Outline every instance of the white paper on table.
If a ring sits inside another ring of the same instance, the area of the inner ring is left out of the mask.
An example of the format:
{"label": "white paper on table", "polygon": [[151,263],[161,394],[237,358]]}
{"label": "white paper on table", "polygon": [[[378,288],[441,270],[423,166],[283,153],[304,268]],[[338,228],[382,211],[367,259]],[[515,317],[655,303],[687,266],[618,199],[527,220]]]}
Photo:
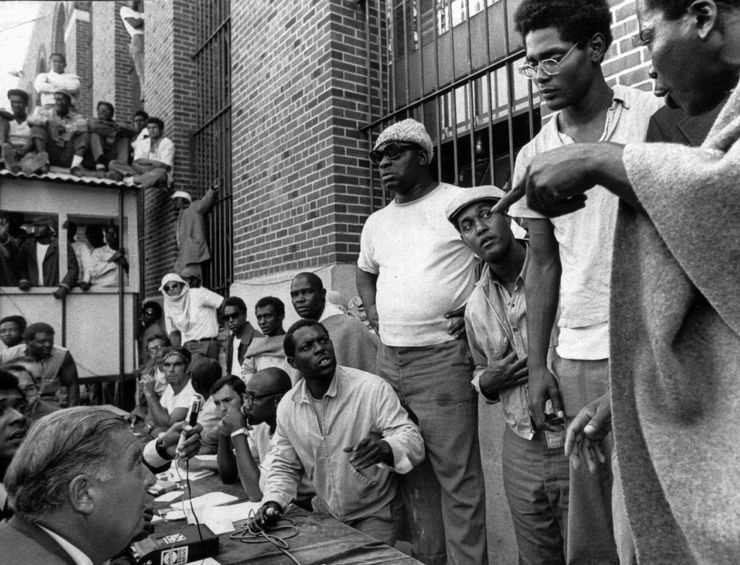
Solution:
{"label": "white paper on table", "polygon": [[176,483],[182,482],[186,480],[192,481],[196,481],[202,478],[215,474],[215,471],[209,469],[193,470],[187,472],[182,468],[176,469],[172,468],[166,472],[167,476],[166,480]]}
{"label": "white paper on table", "polygon": [[180,496],[184,494],[184,491],[180,490],[175,490],[163,494],[153,500],[156,502],[170,502],[176,499]]}
{"label": "white paper on table", "polygon": [[205,462],[210,461],[216,461],[217,459],[217,454],[204,454],[202,455],[196,455],[194,458],[197,460]]}
{"label": "white paper on table", "polygon": [[237,500],[238,497],[217,491],[209,493],[190,499],[185,499],[170,506],[174,509],[181,509],[184,507],[190,510],[191,504],[194,509],[199,510],[207,507],[216,506]]}
{"label": "white paper on table", "polygon": [[250,511],[256,512],[262,504],[261,502],[243,502],[241,503],[226,506],[210,507],[206,508],[202,513],[197,513],[202,517],[202,521],[214,534],[219,535],[223,533],[234,531],[233,522],[245,519],[249,517]]}
{"label": "white paper on table", "polygon": [[221,565],[220,562],[219,562],[214,559],[210,557],[204,559],[196,561],[192,561],[184,565]]}

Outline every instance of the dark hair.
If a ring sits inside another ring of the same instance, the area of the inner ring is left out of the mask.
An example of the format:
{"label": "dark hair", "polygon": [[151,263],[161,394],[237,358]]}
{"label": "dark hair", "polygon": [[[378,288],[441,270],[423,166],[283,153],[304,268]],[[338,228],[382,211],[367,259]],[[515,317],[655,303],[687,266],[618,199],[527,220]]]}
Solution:
{"label": "dark hair", "polygon": [[214,359],[198,354],[193,359],[190,368],[191,383],[195,391],[204,395],[208,394],[215,382],[222,377],[222,370],[220,364]]}
{"label": "dark hair", "polygon": [[611,15],[607,0],[524,0],[517,9],[515,15],[515,22],[516,30],[524,38],[532,31],[553,27],[558,29],[561,39],[582,46],[596,34],[600,32],[604,37],[606,42],[605,49],[609,47],[613,39],[611,31]]}
{"label": "dark hair", "polygon": [[63,53],[57,52],[52,52],[49,56],[49,61],[50,61],[56,56],[61,57],[66,67],[67,62],[66,57]]}
{"label": "dark hair", "polygon": [[105,105],[109,107],[111,111],[111,117],[115,114],[115,109],[112,103],[105,101],[99,101],[96,106],[96,110],[100,110],[99,109],[101,105]]}
{"label": "dark hair", "polygon": [[237,308],[241,313],[247,314],[247,307],[245,303],[241,298],[234,296],[225,299],[222,306],[222,313],[227,306],[232,306]]}
{"label": "dark hair", "polygon": [[301,272],[294,277],[294,280],[301,278],[305,278],[310,284],[314,289],[319,291],[324,289],[323,282],[320,277],[313,273],[309,272]]}
{"label": "dark hair", "polygon": [[61,95],[65,97],[68,103],[72,104],[71,103],[72,100],[71,95],[66,92],[57,91],[53,93],[55,94],[53,95]]}
{"label": "dark hair", "polygon": [[150,118],[149,117],[148,113],[143,110],[139,110],[135,112],[134,117],[141,116],[145,119],[143,120],[147,120]]}
{"label": "dark hair", "polygon": [[255,313],[258,308],[263,308],[267,306],[272,306],[275,312],[276,316],[280,317],[284,317],[285,313],[285,305],[279,298],[271,296],[267,296],[259,299],[255,305]]}
{"label": "dark hair", "polygon": [[212,386],[210,390],[210,394],[213,395],[225,386],[229,386],[240,396],[246,392],[246,386],[242,379],[233,375],[227,375],[217,380]]}
{"label": "dark hair", "polygon": [[306,327],[319,326],[328,336],[328,331],[324,325],[315,320],[305,318],[293,323],[287,331],[283,341],[283,347],[286,357],[295,357],[295,348],[294,333],[301,328]]}
{"label": "dark hair", "polygon": [[142,311],[148,308],[151,308],[155,310],[155,314],[157,318],[161,318],[163,312],[161,306],[158,302],[154,301],[148,301],[142,304]]}
{"label": "dark hair", "polygon": [[19,328],[20,333],[23,334],[27,327],[27,322],[23,316],[17,315],[12,315],[0,319],[0,326],[4,323],[11,322],[16,324]]}
{"label": "dark hair", "polygon": [[163,345],[166,347],[172,347],[169,339],[167,336],[160,334],[156,334],[152,336],[151,336],[146,340],[146,344],[144,345],[148,346],[151,342],[155,340],[159,340],[163,341]]}
{"label": "dark hair", "polygon": [[7,93],[7,97],[9,100],[11,96],[19,96],[23,99],[26,106],[29,102],[29,94],[25,91],[21,89],[10,89]]}
{"label": "dark hair", "polygon": [[[688,8],[693,2],[693,0],[646,0],[646,5],[648,9],[656,10],[662,13],[665,18],[669,20],[675,20],[683,16],[686,12]],[[720,9],[735,9],[740,8],[740,0],[716,0],[716,3]]]}
{"label": "dark hair", "polygon": [[24,394],[20,391],[19,384],[17,377],[8,371],[8,367],[3,367],[0,371],[0,391],[18,391],[22,395]]}
{"label": "dark hair", "polygon": [[183,347],[169,347],[163,351],[161,358],[162,362],[171,355],[175,354],[181,357],[185,361],[186,365],[190,365],[192,360],[192,356],[189,350]]}
{"label": "dark hair", "polygon": [[49,333],[54,335],[54,330],[52,326],[46,323],[42,322],[37,322],[28,326],[23,333],[23,341],[28,342],[33,341],[38,333]]}
{"label": "dark hair", "polygon": [[149,124],[153,124],[158,125],[160,129],[164,130],[164,123],[160,118],[154,117],[148,117],[146,124],[149,125]]}

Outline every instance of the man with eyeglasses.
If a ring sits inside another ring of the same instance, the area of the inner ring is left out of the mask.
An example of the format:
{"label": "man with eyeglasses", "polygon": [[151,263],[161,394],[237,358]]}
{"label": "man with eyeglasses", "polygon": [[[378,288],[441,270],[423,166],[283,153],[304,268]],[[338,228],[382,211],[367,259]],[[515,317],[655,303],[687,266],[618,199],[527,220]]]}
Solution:
{"label": "man with eyeglasses", "polygon": [[395,543],[398,533],[396,475],[406,473],[424,458],[424,443],[418,428],[409,418],[392,388],[379,377],[356,369],[338,366],[328,331],[316,320],[303,319],[290,326],[285,338],[285,353],[290,363],[304,378],[283,397],[277,408],[277,425],[270,454],[272,458],[264,489],[263,505],[251,523],[256,527],[269,530],[295,497],[302,472],[310,478],[317,495],[312,505],[317,512],[328,513],[338,520],[391,546]]}
{"label": "man with eyeglasses", "polygon": [[[277,406],[282,398],[292,387],[291,378],[281,368],[273,367],[256,372],[245,386],[241,380],[229,377],[216,383],[213,388],[220,387],[213,394],[214,399],[221,408],[222,419],[219,425],[218,452],[219,473],[224,483],[240,481],[249,499],[256,502],[261,500],[267,475],[273,458],[270,452],[275,431]],[[303,474],[294,503],[310,511],[310,501],[313,496],[313,487]]]}
{"label": "man with eyeglasses", "polygon": [[369,217],[363,227],[356,283],[370,323],[379,332],[380,342],[376,371],[399,393],[423,432],[429,459],[402,478],[402,490],[412,538],[412,554],[423,563],[457,565],[487,562],[484,483],[478,441],[478,398],[470,384],[473,368],[467,343],[461,332],[464,326],[461,312],[475,284],[474,258],[444,214],[446,204],[466,190],[434,180],[430,167],[433,156],[433,143],[424,125],[410,118],[387,127],[379,136],[369,157],[378,167],[383,186],[395,194],[392,202]]}
{"label": "man with eyeglasses", "polygon": [[227,371],[234,376],[240,376],[242,372],[242,366],[247,350],[255,337],[262,337],[262,334],[247,321],[247,306],[240,297],[230,297],[224,300],[222,311],[222,317],[231,333],[228,339],[226,358]]}
{"label": "man with eyeglasses", "polygon": [[[528,336],[529,404],[536,430],[549,429],[544,407],[549,399],[557,416],[573,418],[582,407],[608,390],[610,273],[618,199],[601,186],[592,191],[584,209],[564,218],[546,218],[519,201],[510,209],[511,216],[523,218],[531,241],[530,259],[525,287],[528,315]],[[617,85],[611,88],[603,77],[602,64],[612,39],[610,10],[607,0],[525,0],[516,11],[515,24],[525,43],[526,61],[520,72],[534,82],[546,106],[557,113],[519,153],[513,177],[514,187],[520,182],[538,153],[577,142],[617,142],[643,141],[651,115],[663,104],[650,93]],[[569,499],[566,562],[618,563],[618,552],[624,563],[630,560],[631,544],[621,512],[612,519],[612,437],[608,437],[605,461],[596,463],[598,470],[593,475],[584,469],[571,469]],[[558,305],[560,310],[558,343],[552,363],[548,363],[548,352]]]}
{"label": "man with eyeglasses", "polygon": [[610,349],[610,391],[584,407],[569,426],[565,448],[581,466],[600,454],[601,437],[614,426],[625,504],[640,563],[735,563],[740,555],[740,465],[738,406],[740,402],[740,311],[737,291],[740,278],[740,102],[740,0],[638,0],[637,5],[641,42],[647,47],[662,87],[690,116],[701,115],[729,97],[702,146],[695,148],[669,143],[585,143],[561,148],[536,156],[521,184],[533,209],[553,217],[577,214],[592,198],[597,182],[620,199],[613,253]]}

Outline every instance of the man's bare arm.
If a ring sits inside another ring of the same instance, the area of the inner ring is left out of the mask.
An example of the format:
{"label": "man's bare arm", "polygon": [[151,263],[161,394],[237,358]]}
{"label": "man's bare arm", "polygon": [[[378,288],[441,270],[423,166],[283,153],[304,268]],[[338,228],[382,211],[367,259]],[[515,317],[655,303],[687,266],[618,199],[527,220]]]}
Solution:
{"label": "man's bare arm", "polygon": [[377,284],[378,275],[364,271],[360,268],[356,268],[356,285],[361,298],[362,298],[364,308],[369,322],[376,331],[379,331],[379,321],[376,304]]}

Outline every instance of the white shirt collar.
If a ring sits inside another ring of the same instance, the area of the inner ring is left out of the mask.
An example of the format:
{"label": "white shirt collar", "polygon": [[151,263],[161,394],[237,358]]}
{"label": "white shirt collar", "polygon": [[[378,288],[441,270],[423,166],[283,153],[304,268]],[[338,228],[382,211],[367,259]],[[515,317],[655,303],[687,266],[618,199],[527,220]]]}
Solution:
{"label": "white shirt collar", "polygon": [[36,524],[57,542],[72,559],[76,565],[94,565],[92,560],[88,556],[67,540],[49,529],[39,524]]}
{"label": "white shirt collar", "polygon": [[318,321],[322,322],[329,317],[336,316],[334,315],[345,314],[338,307],[327,300],[325,303],[324,309]]}

